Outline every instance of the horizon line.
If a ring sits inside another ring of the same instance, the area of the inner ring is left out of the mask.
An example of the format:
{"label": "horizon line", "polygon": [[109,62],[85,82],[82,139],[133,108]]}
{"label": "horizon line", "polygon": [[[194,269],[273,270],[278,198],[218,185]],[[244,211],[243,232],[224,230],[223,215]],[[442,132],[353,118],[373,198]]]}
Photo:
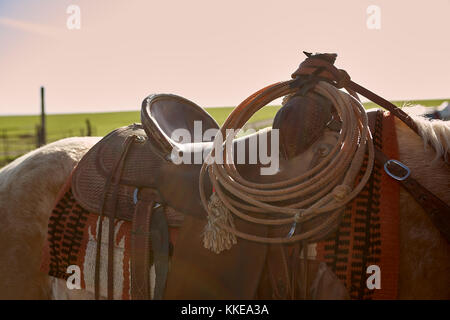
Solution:
{"label": "horizon line", "polygon": [[[123,111],[117,110],[96,111],[76,112],[46,112],[46,115],[64,115],[79,114],[77,115],[84,114],[104,114],[113,113],[136,112],[140,112],[140,109],[136,109],[134,110],[121,110]],[[407,100],[403,99],[387,100],[393,103],[409,103],[429,101],[433,101],[450,102],[450,97],[445,98],[441,98],[419,99],[411,99]],[[18,113],[0,113],[0,117],[26,116],[40,116],[40,113],[31,114],[27,113],[22,114]],[[233,108],[235,108],[238,106],[211,106],[207,107],[201,107],[204,109]],[[263,107],[277,107],[281,106],[281,104],[270,104]],[[377,104],[370,100],[360,102],[363,104]],[[431,107],[437,107],[438,105],[434,106],[428,106]]]}

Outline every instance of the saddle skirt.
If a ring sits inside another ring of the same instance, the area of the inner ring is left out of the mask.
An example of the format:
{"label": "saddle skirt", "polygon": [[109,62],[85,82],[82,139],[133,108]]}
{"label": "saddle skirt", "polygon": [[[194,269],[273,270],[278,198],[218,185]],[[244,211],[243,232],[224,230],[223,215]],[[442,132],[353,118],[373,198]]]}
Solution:
{"label": "saddle skirt", "polygon": [[[78,165],[72,177],[72,191],[77,202],[83,207],[92,212],[100,213],[103,197],[106,197],[105,201],[104,214],[108,216],[112,215],[113,203],[117,203],[116,214],[118,219],[131,221],[135,206],[135,188],[151,187],[157,185],[159,169],[163,161],[146,145],[147,137],[140,123],[129,126],[118,128],[107,135],[84,156]],[[125,141],[131,136],[135,136],[136,143],[130,149],[123,164],[121,181],[112,181],[112,185],[118,188],[117,198],[113,199],[113,192],[111,187],[104,195],[106,182],[113,171],[114,163],[122,154]],[[179,221],[171,221],[171,224],[179,225],[182,220],[182,215],[178,215]]]}

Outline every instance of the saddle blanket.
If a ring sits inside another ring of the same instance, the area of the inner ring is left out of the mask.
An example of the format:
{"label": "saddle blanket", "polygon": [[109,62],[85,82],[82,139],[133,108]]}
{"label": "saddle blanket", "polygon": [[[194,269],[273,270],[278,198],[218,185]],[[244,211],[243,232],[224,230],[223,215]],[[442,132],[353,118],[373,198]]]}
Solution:
{"label": "saddle blanket", "polygon": [[[399,185],[384,172],[382,167],[375,163],[373,174],[363,190],[346,208],[337,231],[325,240],[308,246],[308,258],[325,262],[328,266],[344,284],[351,299],[397,299],[399,259]],[[99,215],[86,210],[77,203],[72,193],[70,179],[61,191],[56,205],[50,216],[48,228],[48,237],[43,250],[41,270],[51,276],[66,280],[72,275],[73,270],[68,272],[68,266],[78,266],[80,273],[80,287],[94,293],[94,282],[97,238],[99,222]],[[131,299],[130,259],[130,237],[131,223],[126,221],[117,221],[115,225],[114,276],[114,299]],[[375,146],[379,148],[391,159],[398,159],[398,150],[393,116],[386,112],[378,116],[373,137]],[[101,243],[100,284],[100,297],[107,297],[108,218],[104,218]],[[366,282],[371,270],[370,266],[377,266],[381,274],[381,289],[370,289]],[[176,243],[177,228],[169,227],[171,245]],[[154,267],[150,271],[152,287],[155,279]]]}
{"label": "saddle blanket", "polygon": [[[42,256],[41,270],[51,276],[72,282],[75,267],[79,273],[79,282],[81,289],[94,293],[97,238],[100,219],[98,214],[87,211],[77,203],[72,193],[70,184],[71,177],[60,193],[60,197],[50,216],[48,227],[48,237]],[[130,267],[131,225],[129,221],[116,220],[115,224],[114,275],[114,299],[120,299],[127,300],[131,298],[131,271]],[[100,266],[100,296],[104,299],[107,295],[107,270],[108,238],[109,218],[103,217]],[[150,270],[151,297],[153,297],[153,292],[155,281],[155,272],[153,264]],[[169,227],[169,235],[171,244],[176,241],[177,228]],[[173,212],[169,208],[166,212],[166,216],[170,216]]]}
{"label": "saddle blanket", "polygon": [[[398,299],[399,249],[399,205],[400,185],[387,174],[382,166],[375,162],[373,172],[367,184],[357,197],[350,203],[346,207],[337,231],[330,236],[327,240],[310,246],[308,253],[310,258],[326,262],[328,266],[345,285],[351,299]],[[398,159],[398,145],[395,128],[395,117],[388,112],[378,112],[373,135],[374,146],[383,152],[390,159]],[[367,284],[367,280],[374,271],[370,266],[379,267],[381,281],[380,288],[370,289]],[[367,165],[367,155],[362,170]]]}

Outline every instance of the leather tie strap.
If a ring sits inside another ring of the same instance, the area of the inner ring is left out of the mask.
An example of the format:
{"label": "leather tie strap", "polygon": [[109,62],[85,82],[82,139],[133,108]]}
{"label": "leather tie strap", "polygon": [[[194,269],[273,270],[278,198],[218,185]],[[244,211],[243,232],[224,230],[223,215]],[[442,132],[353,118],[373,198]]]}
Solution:
{"label": "leather tie strap", "polygon": [[[337,57],[337,54],[317,54],[313,55],[310,53],[304,52],[307,57],[300,65],[298,69],[291,75],[293,79],[304,76],[309,76],[313,75],[320,80],[324,80],[329,82],[338,88],[345,88],[352,96],[356,96],[355,92],[360,94],[375,103],[389,111],[403,122],[416,133],[420,136],[420,133],[417,125],[411,117],[401,109],[385,99],[358,84],[353,81],[345,70],[339,69],[334,66],[334,63]],[[447,152],[443,159],[450,158],[450,154]]]}
{"label": "leather tie strap", "polygon": [[100,210],[98,231],[97,236],[96,259],[95,269],[94,290],[95,299],[98,300],[100,297],[100,271],[101,249],[104,213],[105,211],[106,201],[110,187],[115,187],[112,195],[113,203],[113,215],[109,217],[108,262],[108,283],[107,296],[109,300],[113,299],[113,294],[114,290],[113,285],[114,284],[113,277],[114,238],[114,226],[116,210],[117,200],[118,182],[121,178],[124,163],[129,150],[136,136],[128,136],[123,145],[123,150],[119,157],[115,161],[111,173],[106,180]]}
{"label": "leather tie strap", "polygon": [[[123,178],[127,173],[127,164],[134,153],[142,142],[142,136],[133,133],[127,136],[117,147],[118,151],[110,169],[105,176],[104,186],[98,211],[99,215],[95,264],[95,274],[94,283],[95,299],[100,299],[100,273],[103,261],[101,252],[102,248],[104,219],[108,217],[108,241],[107,268],[107,291],[106,298],[110,300],[114,299],[114,268],[116,260],[114,252],[115,246],[115,219],[123,220],[124,217],[132,222],[130,259],[131,265],[131,295],[133,299],[151,299],[150,282],[150,265],[152,249],[151,243],[155,242],[155,271],[156,275],[155,286],[155,298],[161,298],[164,292],[168,269],[169,241],[167,220],[164,210],[158,210],[153,228],[151,223],[154,204],[163,202],[159,192],[152,187],[135,189],[134,200],[134,213],[128,213],[124,210],[122,200],[124,195],[123,186]],[[130,197],[132,191],[127,184],[125,197]],[[96,166],[101,167],[97,162]],[[131,153],[131,149],[136,150]]]}
{"label": "leather tie strap", "polygon": [[132,221],[131,240],[131,295],[133,300],[145,300],[150,298],[150,254],[151,250],[150,235],[151,220],[154,204],[155,206],[154,194],[151,189],[140,189],[138,195],[138,199]]}
{"label": "leather tie strap", "polygon": [[164,208],[161,206],[154,210],[151,221],[151,243],[153,255],[153,261],[155,269],[155,284],[153,300],[159,300],[163,299],[165,290],[169,266],[169,229]]}
{"label": "leather tie strap", "polygon": [[[450,207],[426,188],[425,188],[416,180],[409,175],[403,180],[398,180],[407,192],[408,191],[415,200],[424,210],[429,216],[433,223],[445,238],[450,242]],[[376,148],[375,149],[375,160],[382,166],[387,166],[387,170],[399,177],[406,176],[405,169],[389,159],[383,152]]]}
{"label": "leather tie strap", "polygon": [[279,299],[283,300],[291,298],[291,294],[293,290],[291,287],[292,283],[290,277],[290,270],[286,252],[287,250],[286,246],[282,244],[270,244],[268,248],[267,259],[268,268],[269,276],[273,292],[272,297],[274,299]]}

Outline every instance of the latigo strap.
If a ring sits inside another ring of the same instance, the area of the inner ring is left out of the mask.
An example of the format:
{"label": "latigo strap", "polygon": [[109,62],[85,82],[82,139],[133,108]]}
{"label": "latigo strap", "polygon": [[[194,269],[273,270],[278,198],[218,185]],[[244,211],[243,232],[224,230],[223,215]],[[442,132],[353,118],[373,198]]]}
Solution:
{"label": "latigo strap", "polygon": [[[137,300],[142,300],[149,299],[150,295],[150,276],[149,272],[150,268],[150,260],[149,255],[151,251],[150,236],[151,219],[155,202],[152,195],[148,196],[141,196],[137,202],[132,222],[131,241],[131,291],[132,299]],[[139,193],[143,194],[144,189]]]}

